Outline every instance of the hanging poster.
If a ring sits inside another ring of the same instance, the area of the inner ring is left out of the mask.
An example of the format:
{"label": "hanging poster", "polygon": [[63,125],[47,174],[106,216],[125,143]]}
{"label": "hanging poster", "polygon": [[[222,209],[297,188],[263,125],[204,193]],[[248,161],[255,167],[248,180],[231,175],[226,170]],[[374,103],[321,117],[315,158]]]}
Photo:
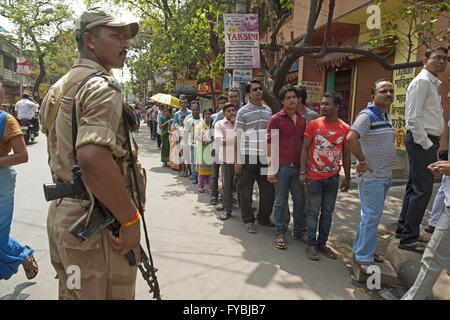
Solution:
{"label": "hanging poster", "polygon": [[252,69],[234,69],[233,72],[233,82],[249,83],[250,82],[253,80],[252,75]]}
{"label": "hanging poster", "polygon": [[308,81],[298,81],[298,85],[300,86],[304,86],[306,88],[307,94],[307,100],[305,106],[310,109],[316,112],[320,115],[320,107],[322,96],[322,83],[320,82]]}
{"label": "hanging poster", "polygon": [[29,76],[31,73],[31,63],[30,59],[22,58],[23,57],[18,57],[16,62],[17,68],[17,74]]}
{"label": "hanging poster", "polygon": [[224,14],[225,40],[225,68],[230,69],[241,69],[260,68],[259,28],[258,15],[256,14]]}

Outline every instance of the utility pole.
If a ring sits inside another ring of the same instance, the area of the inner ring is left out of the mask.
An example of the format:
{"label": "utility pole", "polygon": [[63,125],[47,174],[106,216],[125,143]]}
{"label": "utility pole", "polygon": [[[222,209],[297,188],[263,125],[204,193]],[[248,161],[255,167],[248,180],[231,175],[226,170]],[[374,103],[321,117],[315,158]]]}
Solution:
{"label": "utility pole", "polygon": [[[236,8],[236,13],[246,13],[247,11],[247,0],[237,0],[235,10]],[[238,82],[236,87],[233,81],[233,87],[235,87],[239,89],[242,102],[244,99],[246,94],[245,89],[245,85],[242,83]]]}
{"label": "utility pole", "polygon": [[[20,59],[22,59],[23,51],[23,33],[21,25],[20,27]],[[20,85],[19,94],[21,100],[23,96],[23,75],[21,74],[19,74],[19,79]]]}

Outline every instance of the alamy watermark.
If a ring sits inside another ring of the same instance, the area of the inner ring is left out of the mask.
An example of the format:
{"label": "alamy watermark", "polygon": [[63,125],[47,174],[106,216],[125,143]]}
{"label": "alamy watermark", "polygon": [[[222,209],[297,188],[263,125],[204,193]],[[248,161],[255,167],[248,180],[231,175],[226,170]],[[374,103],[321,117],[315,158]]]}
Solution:
{"label": "alamy watermark", "polygon": [[71,265],[67,267],[66,272],[66,273],[68,277],[66,283],[66,285],[67,289],[72,290],[80,290],[81,288],[81,270],[79,266],[75,265]]}
{"label": "alamy watermark", "polygon": [[366,285],[369,290],[375,290],[373,289],[380,290],[381,288],[381,270],[379,266],[375,265],[369,265],[367,269],[367,273],[371,274],[368,278],[366,282]]}
{"label": "alamy watermark", "polygon": [[367,7],[366,12],[366,13],[370,15],[366,21],[366,25],[369,30],[380,29],[381,29],[381,10],[379,6],[375,5],[371,5]]}

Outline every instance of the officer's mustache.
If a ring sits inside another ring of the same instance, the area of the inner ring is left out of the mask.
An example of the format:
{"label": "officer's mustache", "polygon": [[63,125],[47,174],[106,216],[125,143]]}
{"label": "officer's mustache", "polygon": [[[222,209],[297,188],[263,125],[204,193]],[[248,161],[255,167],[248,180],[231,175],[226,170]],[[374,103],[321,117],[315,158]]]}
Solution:
{"label": "officer's mustache", "polygon": [[124,49],[120,51],[119,56],[125,55],[126,57],[127,53],[127,50]]}

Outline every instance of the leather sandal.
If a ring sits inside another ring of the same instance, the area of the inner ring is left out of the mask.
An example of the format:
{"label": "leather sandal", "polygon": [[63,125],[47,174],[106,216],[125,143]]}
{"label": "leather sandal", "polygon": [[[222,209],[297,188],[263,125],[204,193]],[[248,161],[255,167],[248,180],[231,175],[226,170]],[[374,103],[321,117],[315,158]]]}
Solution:
{"label": "leather sandal", "polygon": [[419,242],[418,242],[413,245],[404,245],[400,243],[398,246],[399,249],[415,252],[421,254],[423,254],[426,247],[425,246],[425,245]]}
{"label": "leather sandal", "polygon": [[[38,273],[39,270],[37,262],[34,257],[35,256],[31,256],[30,258],[25,261],[22,265],[24,269],[27,279],[31,280],[31,279],[35,278]],[[26,245],[27,249],[31,249],[30,247]]]}
{"label": "leather sandal", "polygon": [[308,246],[306,249],[306,254],[307,258],[308,258],[314,261],[319,261],[320,259],[317,250],[315,246]]}
{"label": "leather sandal", "polygon": [[376,262],[380,263],[384,262],[384,256],[378,254],[374,254],[374,262]]}

